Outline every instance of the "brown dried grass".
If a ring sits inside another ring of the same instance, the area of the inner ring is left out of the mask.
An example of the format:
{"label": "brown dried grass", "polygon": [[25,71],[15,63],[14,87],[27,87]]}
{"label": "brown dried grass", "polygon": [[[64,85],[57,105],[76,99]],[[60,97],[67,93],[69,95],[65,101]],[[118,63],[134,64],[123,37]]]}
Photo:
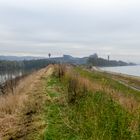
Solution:
{"label": "brown dried grass", "polygon": [[[14,95],[10,92],[4,95],[0,96],[0,139],[7,137],[10,139],[12,133],[14,136],[14,134],[18,136],[26,131],[25,129],[27,129],[25,125],[24,127],[24,122],[29,121],[25,119],[28,112],[30,113],[30,109],[31,110],[35,108],[35,110],[40,110],[41,106],[40,108],[39,103],[43,104],[42,103],[44,98],[37,92],[42,90],[42,85],[41,80],[43,76],[47,76],[51,74],[53,70],[51,66],[48,66],[48,68],[40,69],[42,70],[33,73],[29,75],[23,79],[18,83],[14,91]],[[20,134],[17,133],[21,132],[20,133]]]}
{"label": "brown dried grass", "polygon": [[4,95],[0,97],[0,117],[4,115],[11,114],[12,114],[16,113],[19,109],[20,108],[21,108],[24,103],[26,99],[26,95],[22,94],[21,95],[19,94],[13,94],[9,93],[11,94]]}

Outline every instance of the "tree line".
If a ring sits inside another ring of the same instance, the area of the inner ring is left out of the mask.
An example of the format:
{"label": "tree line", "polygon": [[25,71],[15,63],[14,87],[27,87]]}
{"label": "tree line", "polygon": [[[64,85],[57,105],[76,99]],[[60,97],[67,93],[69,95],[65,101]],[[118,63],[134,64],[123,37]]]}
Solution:
{"label": "tree line", "polygon": [[128,63],[121,61],[112,60],[108,60],[101,58],[95,58],[89,57],[87,63],[88,65],[97,66],[101,66],[99,67],[106,66],[123,66],[134,65],[136,65],[132,63]]}
{"label": "tree line", "polygon": [[51,60],[47,59],[41,59],[39,60],[30,60],[18,61],[14,61],[0,60],[0,72],[9,71],[22,70],[26,70],[24,71],[29,70],[37,70],[41,68],[45,67],[50,64],[54,64],[55,62]]}

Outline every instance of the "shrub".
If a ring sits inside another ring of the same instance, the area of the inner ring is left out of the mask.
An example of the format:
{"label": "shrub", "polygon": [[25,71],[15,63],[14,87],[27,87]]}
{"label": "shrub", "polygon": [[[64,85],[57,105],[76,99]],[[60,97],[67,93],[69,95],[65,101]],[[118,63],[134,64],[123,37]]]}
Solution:
{"label": "shrub", "polygon": [[66,74],[67,78],[66,77],[67,81],[67,95],[68,103],[72,103],[77,102],[79,98],[84,97],[86,94],[90,89],[89,87],[88,89],[88,81],[87,83],[86,79],[81,78],[78,74],[76,74],[73,72],[67,72],[67,76]]}
{"label": "shrub", "polygon": [[53,74],[60,79],[65,75],[66,71],[66,66],[63,64],[57,64],[59,65],[55,65],[54,68],[54,73]]}
{"label": "shrub", "polygon": [[58,78],[66,84],[67,90],[67,99],[68,103],[73,103],[77,101],[77,99],[83,97],[87,92],[87,91],[91,89],[91,85],[90,85],[88,80],[84,78],[83,78],[70,67],[63,64],[58,64],[60,65],[55,65],[54,72],[54,76],[58,77]]}

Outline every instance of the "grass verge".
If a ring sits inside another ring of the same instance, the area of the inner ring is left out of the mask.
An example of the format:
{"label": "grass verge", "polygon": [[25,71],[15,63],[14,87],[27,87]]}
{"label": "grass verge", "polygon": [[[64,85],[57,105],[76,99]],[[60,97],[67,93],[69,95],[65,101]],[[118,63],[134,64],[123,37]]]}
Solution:
{"label": "grass verge", "polygon": [[[45,114],[44,118],[45,118],[48,125],[46,130],[44,134],[44,139],[47,140],[59,140],[57,139],[66,140],[123,140],[135,140],[140,139],[140,134],[139,127],[140,129],[139,121],[139,117],[136,118],[133,114],[131,114],[120,105],[114,101],[110,95],[103,91],[87,90],[88,86],[83,84],[84,83],[78,84],[80,82],[72,78],[75,73],[68,75],[63,73],[62,76],[53,75],[48,79],[46,79],[46,93],[48,97],[49,95],[50,101],[46,105],[45,110]],[[74,93],[74,102],[68,100],[70,92],[73,96]],[[97,74],[94,79],[100,82],[100,78]],[[81,86],[83,90],[83,85],[85,86],[84,92],[82,93],[81,97]],[[72,83],[76,86],[70,86],[71,84]],[[82,73],[78,70],[78,74]],[[69,86],[73,89],[69,90]],[[87,78],[92,78],[91,75]],[[78,80],[81,80],[78,75]],[[73,81],[71,82],[71,76]],[[85,73],[88,74],[90,73]],[[80,97],[79,95],[80,92]]]}

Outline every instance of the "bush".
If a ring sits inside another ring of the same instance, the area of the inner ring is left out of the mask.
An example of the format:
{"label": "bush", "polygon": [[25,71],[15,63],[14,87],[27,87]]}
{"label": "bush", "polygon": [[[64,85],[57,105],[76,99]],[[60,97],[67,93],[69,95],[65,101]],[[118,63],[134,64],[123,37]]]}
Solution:
{"label": "bush", "polygon": [[90,84],[89,80],[88,80],[84,78],[83,78],[70,67],[63,64],[58,64],[60,65],[55,65],[54,74],[54,76],[58,77],[62,82],[66,84],[67,92],[67,99],[68,103],[73,103],[79,100],[77,99],[80,98],[86,95],[87,92],[92,89],[92,85]]}
{"label": "bush", "polygon": [[65,75],[66,71],[66,66],[63,64],[57,64],[59,65],[55,65],[54,68],[54,74],[53,72],[54,76],[55,76],[59,78],[60,79]]}
{"label": "bush", "polygon": [[78,75],[70,74],[67,81],[67,87],[68,101],[69,103],[73,103],[75,102],[80,98],[86,95],[86,94],[89,90],[88,87],[88,83],[85,82],[87,81],[83,79]]}

